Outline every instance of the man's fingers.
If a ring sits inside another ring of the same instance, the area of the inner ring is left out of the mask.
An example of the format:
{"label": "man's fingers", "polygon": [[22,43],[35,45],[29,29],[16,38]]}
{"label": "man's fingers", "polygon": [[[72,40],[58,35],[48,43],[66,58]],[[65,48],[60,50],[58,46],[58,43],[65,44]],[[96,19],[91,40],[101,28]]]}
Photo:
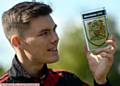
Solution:
{"label": "man's fingers", "polygon": [[101,58],[106,58],[110,61],[113,61],[113,54],[109,54],[105,52],[103,52],[100,54]]}
{"label": "man's fingers", "polygon": [[110,52],[114,54],[117,49],[117,46],[115,40],[107,40],[106,43],[108,44],[108,48],[110,51]]}

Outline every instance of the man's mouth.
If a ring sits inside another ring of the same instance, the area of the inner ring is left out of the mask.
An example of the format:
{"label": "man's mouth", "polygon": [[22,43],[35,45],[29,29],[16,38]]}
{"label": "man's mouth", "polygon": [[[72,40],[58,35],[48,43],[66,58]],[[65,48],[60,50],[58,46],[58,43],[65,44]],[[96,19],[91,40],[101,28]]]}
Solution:
{"label": "man's mouth", "polygon": [[53,52],[57,51],[57,48],[51,48],[47,50],[50,51],[55,51]]}

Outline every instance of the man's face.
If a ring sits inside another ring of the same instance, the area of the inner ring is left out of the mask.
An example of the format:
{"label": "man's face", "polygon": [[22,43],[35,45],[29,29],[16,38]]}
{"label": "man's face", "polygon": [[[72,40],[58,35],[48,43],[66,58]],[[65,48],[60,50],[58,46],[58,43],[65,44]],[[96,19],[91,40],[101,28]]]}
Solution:
{"label": "man's face", "polygon": [[36,18],[32,19],[32,21],[30,23],[30,29],[26,31],[24,35],[26,44],[25,44],[26,49],[24,50],[26,54],[28,57],[28,59],[32,61],[32,62],[44,64],[47,63],[51,63],[57,61],[59,58],[57,48],[58,40],[59,40],[57,35],[55,31],[56,27],[56,25],[52,19],[51,16],[47,15],[48,16],[40,16]]}

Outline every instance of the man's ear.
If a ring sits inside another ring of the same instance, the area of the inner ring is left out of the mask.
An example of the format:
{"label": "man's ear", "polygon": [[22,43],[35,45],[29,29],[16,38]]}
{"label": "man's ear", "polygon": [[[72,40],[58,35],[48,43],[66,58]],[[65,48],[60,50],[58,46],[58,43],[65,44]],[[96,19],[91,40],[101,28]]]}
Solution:
{"label": "man's ear", "polygon": [[20,48],[21,45],[19,36],[17,35],[13,35],[10,40],[12,45],[14,46],[12,47]]}

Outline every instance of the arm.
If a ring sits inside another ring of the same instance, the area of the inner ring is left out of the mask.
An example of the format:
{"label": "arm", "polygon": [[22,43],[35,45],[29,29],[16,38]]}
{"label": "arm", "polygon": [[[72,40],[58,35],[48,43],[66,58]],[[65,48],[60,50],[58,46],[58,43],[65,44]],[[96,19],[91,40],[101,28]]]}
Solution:
{"label": "arm", "polygon": [[108,74],[108,72],[109,72],[111,67],[112,67],[113,60],[114,58],[114,54],[116,50],[116,44],[114,40],[107,40],[107,42],[106,43],[111,46],[109,46],[109,47],[102,49],[96,52],[98,53],[94,54],[89,52],[87,52],[87,57],[89,65],[91,71],[95,81],[94,82],[95,86],[110,86],[109,83],[106,78]]}

